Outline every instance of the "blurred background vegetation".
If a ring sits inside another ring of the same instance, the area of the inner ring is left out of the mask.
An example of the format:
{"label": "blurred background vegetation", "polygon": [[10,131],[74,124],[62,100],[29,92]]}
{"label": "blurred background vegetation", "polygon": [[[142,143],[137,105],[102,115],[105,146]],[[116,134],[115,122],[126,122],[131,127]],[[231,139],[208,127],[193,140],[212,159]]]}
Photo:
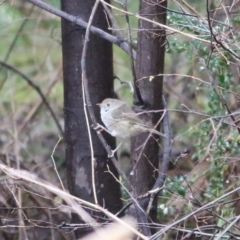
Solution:
{"label": "blurred background vegetation", "polygon": [[[237,126],[240,127],[240,121],[233,122],[227,111],[226,105],[237,121],[239,115],[240,86],[239,81],[239,59],[233,56],[230,52],[218,45],[214,46],[208,43],[213,40],[207,20],[206,3],[202,1],[189,1],[180,3],[169,1],[168,26],[173,27],[185,33],[191,33],[202,39],[210,41],[207,43],[196,39],[191,39],[183,35],[167,31],[164,87],[164,91],[167,101],[173,134],[173,146],[180,154],[173,156],[173,160],[176,165],[165,185],[163,196],[159,202],[159,216],[162,222],[167,223],[169,219],[176,218],[188,210],[213,200],[239,185],[239,144],[240,138]],[[38,176],[60,187],[60,183],[55,173],[51,156],[52,154],[65,187],[67,187],[64,158],[64,144],[62,139],[53,153],[54,147],[62,136],[37,91],[32,87],[17,73],[1,65],[0,70],[0,133],[1,161],[14,168],[20,163],[21,168],[30,170]],[[61,27],[59,18],[36,7],[26,1],[5,1],[0,6],[0,60],[13,66],[30,78],[33,83],[38,86],[45,96],[63,128],[63,96],[62,73],[61,40]],[[232,1],[213,1],[209,6],[212,18],[216,20],[212,27],[220,41],[228,44],[229,48],[239,57],[239,30],[240,24],[239,3],[232,9],[226,8]],[[114,45],[114,67],[115,73],[120,79],[131,81],[132,77],[129,56],[120,49]],[[238,202],[234,200],[239,198],[238,193],[227,198],[228,203],[222,203],[221,208],[215,210],[219,216],[230,219],[239,214]],[[132,104],[132,95],[128,85],[123,85],[115,79],[115,87],[118,97]],[[122,34],[126,34],[126,21],[125,16],[117,11],[113,11]],[[137,17],[130,16],[132,38],[136,42],[137,26]],[[54,227],[69,218],[64,212],[54,210],[59,219],[53,223]],[[12,198],[11,194],[2,183],[3,193],[1,207],[5,206],[5,202]],[[128,11],[136,13],[138,9],[138,1],[131,0],[128,4]],[[44,200],[46,205],[58,206],[62,199],[55,199],[52,203],[51,194]],[[204,219],[205,223],[213,223],[221,227],[222,223],[219,218],[212,217],[211,219]],[[29,199],[25,194],[25,206],[35,205],[37,201],[35,197]],[[45,219],[36,211],[32,213],[31,219]],[[51,0],[49,2],[58,9],[60,5],[59,1]],[[190,194],[196,202],[187,201]],[[14,219],[9,211],[8,219]],[[2,210],[1,215],[5,215],[7,210]],[[189,220],[187,226],[193,223]],[[119,6],[116,2],[112,4]],[[204,212],[202,216],[208,215]]]}

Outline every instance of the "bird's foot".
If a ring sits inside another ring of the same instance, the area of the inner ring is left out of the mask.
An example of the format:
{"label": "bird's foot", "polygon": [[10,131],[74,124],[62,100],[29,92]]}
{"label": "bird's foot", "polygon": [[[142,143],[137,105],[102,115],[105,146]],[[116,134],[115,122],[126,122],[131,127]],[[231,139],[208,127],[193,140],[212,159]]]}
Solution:
{"label": "bird's foot", "polygon": [[120,147],[122,144],[122,142],[119,142],[121,143],[117,146],[118,147],[113,150],[111,150],[111,154],[109,155],[108,153],[108,158],[112,158],[114,155],[116,151],[117,153],[117,151]]}
{"label": "bird's foot", "polygon": [[107,132],[111,135],[112,135],[110,131],[106,128],[100,124],[98,123],[96,124],[98,125],[92,128],[98,132],[96,133],[99,133],[103,130]]}

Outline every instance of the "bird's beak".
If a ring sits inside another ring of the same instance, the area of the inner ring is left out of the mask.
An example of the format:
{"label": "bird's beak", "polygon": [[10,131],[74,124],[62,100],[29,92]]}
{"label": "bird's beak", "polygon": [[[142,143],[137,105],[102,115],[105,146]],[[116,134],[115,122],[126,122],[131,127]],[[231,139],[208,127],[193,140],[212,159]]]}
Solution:
{"label": "bird's beak", "polygon": [[101,103],[97,103],[96,105],[101,106]]}

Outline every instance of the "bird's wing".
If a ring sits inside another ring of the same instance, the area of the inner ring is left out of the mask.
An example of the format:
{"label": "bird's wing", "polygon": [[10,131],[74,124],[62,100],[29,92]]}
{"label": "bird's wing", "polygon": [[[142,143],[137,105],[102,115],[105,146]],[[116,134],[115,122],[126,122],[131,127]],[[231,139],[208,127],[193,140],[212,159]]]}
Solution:
{"label": "bird's wing", "polygon": [[112,119],[119,120],[121,119],[122,112],[127,110],[128,107],[127,106],[124,102],[123,105],[122,103],[119,107],[118,105],[117,107],[112,109],[111,111],[111,115]]}
{"label": "bird's wing", "polygon": [[145,125],[141,119],[137,116],[135,112],[130,109],[126,104],[124,104],[120,106],[116,109],[113,109],[112,112],[112,116],[115,116],[116,120],[118,119],[122,121],[124,120],[128,120],[131,124],[136,124],[136,123],[140,124],[144,126]]}

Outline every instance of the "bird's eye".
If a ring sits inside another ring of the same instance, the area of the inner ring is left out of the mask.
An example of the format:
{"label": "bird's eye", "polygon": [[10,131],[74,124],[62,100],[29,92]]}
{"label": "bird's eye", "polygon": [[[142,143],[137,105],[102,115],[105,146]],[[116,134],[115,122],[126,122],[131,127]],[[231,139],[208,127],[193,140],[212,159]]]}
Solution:
{"label": "bird's eye", "polygon": [[109,107],[110,105],[108,102],[107,106]]}

